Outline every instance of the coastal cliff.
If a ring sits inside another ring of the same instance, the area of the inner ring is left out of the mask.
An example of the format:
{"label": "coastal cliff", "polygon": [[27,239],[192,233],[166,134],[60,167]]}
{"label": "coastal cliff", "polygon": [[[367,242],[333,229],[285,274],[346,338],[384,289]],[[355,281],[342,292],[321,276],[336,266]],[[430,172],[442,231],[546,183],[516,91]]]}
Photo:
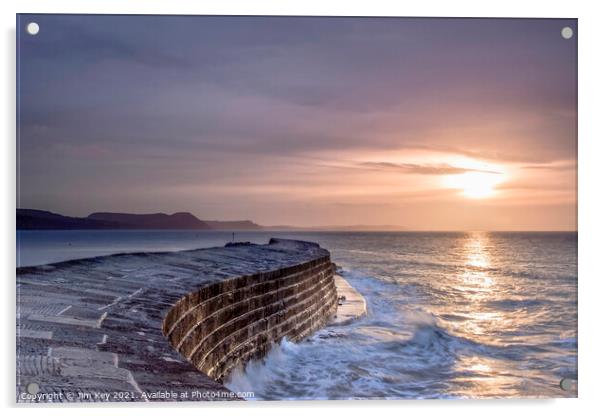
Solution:
{"label": "coastal cliff", "polygon": [[177,212],[173,214],[158,213],[148,214],[101,212],[92,213],[86,217],[72,217],[59,214],[48,211],[32,209],[16,209],[16,230],[156,230],[199,230],[204,231],[249,231],[262,229],[262,227],[249,220],[223,221],[208,220],[201,220],[189,212]]}
{"label": "coastal cliff", "polygon": [[17,402],[78,401],[228,400],[241,398],[219,383],[236,366],[265,354],[272,343],[284,338],[299,340],[321,326],[337,311],[337,295],[334,280],[334,269],[329,252],[312,243],[288,240],[272,239],[267,245],[244,245],[168,253],[123,254],[17,269]]}

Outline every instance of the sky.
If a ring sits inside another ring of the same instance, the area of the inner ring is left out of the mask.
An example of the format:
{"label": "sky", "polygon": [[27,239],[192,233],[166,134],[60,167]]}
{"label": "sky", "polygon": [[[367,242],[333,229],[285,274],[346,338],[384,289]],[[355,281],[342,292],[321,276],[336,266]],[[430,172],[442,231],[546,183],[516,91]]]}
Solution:
{"label": "sky", "polygon": [[[577,106],[577,22],[573,19],[478,19],[52,15],[20,15],[18,30],[18,207],[48,210],[66,215],[84,216],[97,211],[147,213],[188,211],[205,220],[251,220],[263,225],[322,226],[389,225],[414,230],[576,230]],[[38,35],[27,35],[24,26],[33,20],[41,26]],[[568,25],[576,34],[570,39],[561,37],[561,30]]]}

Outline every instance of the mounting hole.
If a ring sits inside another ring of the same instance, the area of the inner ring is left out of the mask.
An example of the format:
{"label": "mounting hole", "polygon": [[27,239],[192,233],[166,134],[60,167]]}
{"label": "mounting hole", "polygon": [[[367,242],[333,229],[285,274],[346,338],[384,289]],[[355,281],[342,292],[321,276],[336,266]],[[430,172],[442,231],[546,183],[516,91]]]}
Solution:
{"label": "mounting hole", "polygon": [[39,25],[35,22],[31,22],[27,24],[26,29],[27,33],[31,35],[36,35],[38,34],[40,29]]}
{"label": "mounting hole", "polygon": [[565,391],[571,391],[576,389],[576,380],[571,379],[567,378],[563,378],[560,382],[560,388]]}
{"label": "mounting hole", "polygon": [[29,383],[26,387],[26,391],[31,395],[36,395],[40,390],[40,385],[34,382],[33,383]]}
{"label": "mounting hole", "polygon": [[562,28],[561,32],[561,36],[565,39],[571,39],[573,36],[573,30],[572,28],[567,26],[567,27]]}

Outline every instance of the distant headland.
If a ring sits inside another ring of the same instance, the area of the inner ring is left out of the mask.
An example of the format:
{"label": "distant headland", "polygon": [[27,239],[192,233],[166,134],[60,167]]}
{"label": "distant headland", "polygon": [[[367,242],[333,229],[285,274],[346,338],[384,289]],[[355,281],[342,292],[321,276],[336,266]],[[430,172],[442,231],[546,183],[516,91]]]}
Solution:
{"label": "distant headland", "polygon": [[86,217],[72,217],[41,210],[29,209],[17,209],[16,218],[16,229],[22,229],[55,230],[96,229],[161,229],[184,230],[257,230],[262,229],[259,225],[247,220],[235,221],[204,221],[187,212],[180,212],[172,214],[159,213],[145,214],[99,212],[90,214]]}
{"label": "distant headland", "polygon": [[32,209],[16,209],[16,229],[21,230],[147,230],[194,230],[221,231],[225,230],[248,231],[350,231],[405,231],[405,227],[390,225],[357,225],[301,227],[288,225],[262,226],[250,220],[219,221],[215,220],[202,220],[188,212],[179,212],[171,214],[162,213],[140,214],[128,213],[96,212],[84,217],[71,217],[44,210]]}

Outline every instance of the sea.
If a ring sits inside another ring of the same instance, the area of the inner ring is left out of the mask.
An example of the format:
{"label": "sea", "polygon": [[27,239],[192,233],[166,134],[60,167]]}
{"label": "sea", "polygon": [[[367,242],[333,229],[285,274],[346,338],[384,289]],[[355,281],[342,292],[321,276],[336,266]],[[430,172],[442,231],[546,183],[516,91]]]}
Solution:
{"label": "sea", "polygon": [[252,361],[232,372],[225,385],[233,391],[252,392],[256,400],[359,399],[504,398],[573,397],[577,396],[577,232],[303,232],[104,231],[17,231],[17,266],[41,265],[73,259],[127,252],[156,252],[220,246],[232,240],[265,243],[272,237],[290,238],[317,242],[329,251],[341,274],[367,301],[367,315],[346,326],[327,326],[296,344],[285,339],[273,347],[265,358]]}

